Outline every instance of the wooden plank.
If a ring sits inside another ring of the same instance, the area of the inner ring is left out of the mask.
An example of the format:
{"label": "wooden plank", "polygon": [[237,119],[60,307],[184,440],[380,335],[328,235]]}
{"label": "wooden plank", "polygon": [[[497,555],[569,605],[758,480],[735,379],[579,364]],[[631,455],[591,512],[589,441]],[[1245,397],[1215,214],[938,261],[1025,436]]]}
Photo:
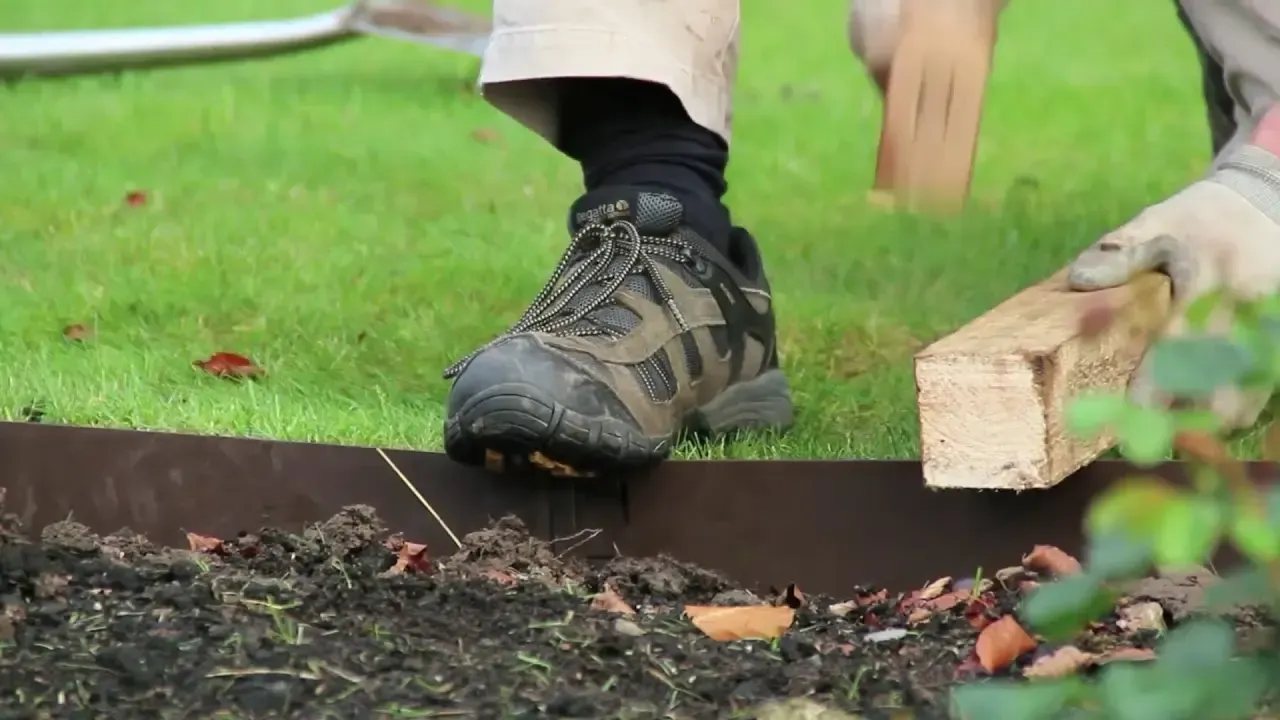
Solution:
{"label": "wooden plank", "polygon": [[[1065,269],[1016,295],[954,333],[925,348],[914,358],[924,478],[930,487],[1027,490],[1051,487],[1114,445],[1113,437],[1082,440],[1069,433],[1063,424],[1066,403],[1084,391],[1123,390],[1154,332],[1164,325],[1169,309],[1170,289],[1167,277],[1150,273],[1121,288],[1084,293],[1068,290]],[[1093,338],[1082,332],[1081,321],[1088,312],[1110,307],[1116,320]]]}
{"label": "wooden plank", "polygon": [[891,195],[896,206],[949,211],[961,208],[969,192],[987,81],[990,73],[995,34],[994,7],[986,0],[941,3],[918,0],[904,4],[903,31],[889,71],[874,190]]}

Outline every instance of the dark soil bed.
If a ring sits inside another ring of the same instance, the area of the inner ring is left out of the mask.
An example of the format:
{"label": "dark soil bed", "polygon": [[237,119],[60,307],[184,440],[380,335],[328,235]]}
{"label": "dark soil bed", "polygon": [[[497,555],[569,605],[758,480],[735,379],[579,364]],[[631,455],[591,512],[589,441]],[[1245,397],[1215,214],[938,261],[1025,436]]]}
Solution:
{"label": "dark soil bed", "polygon": [[[298,535],[272,529],[227,540],[191,536],[192,550],[159,548],[128,532],[100,538],[73,522],[59,523],[28,540],[8,517],[0,544],[0,718],[537,718],[840,718],[834,707],[866,717],[945,717],[947,691],[956,681],[988,675],[974,653],[980,629],[1011,612],[1032,572],[1010,571],[973,589],[971,581],[944,582],[904,598],[865,588],[842,598],[806,597],[795,587],[755,596],[714,573],[668,559],[619,559],[594,569],[556,555],[511,518],[465,537],[461,551],[439,558],[386,532],[368,508],[355,507]],[[784,634],[770,639],[718,640],[689,620],[687,604],[794,608],[794,619]],[[1156,632],[1110,627],[1078,646],[1088,653],[1149,646]],[[832,708],[823,716],[764,704],[784,698],[808,698]],[[993,674],[1017,674],[1052,650],[1043,647],[1018,654]]]}

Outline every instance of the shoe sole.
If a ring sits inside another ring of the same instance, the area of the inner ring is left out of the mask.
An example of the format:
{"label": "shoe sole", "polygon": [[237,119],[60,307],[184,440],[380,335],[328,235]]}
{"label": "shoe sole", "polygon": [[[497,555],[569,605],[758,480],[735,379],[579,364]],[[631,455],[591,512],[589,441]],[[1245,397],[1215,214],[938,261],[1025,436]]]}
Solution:
{"label": "shoe sole", "polygon": [[508,461],[527,461],[557,474],[576,475],[644,467],[668,458],[677,439],[684,433],[712,437],[743,431],[786,430],[794,421],[794,409],[785,375],[778,369],[729,387],[711,402],[690,413],[672,435],[647,436],[625,422],[611,416],[587,416],[560,405],[538,387],[523,383],[507,383],[494,386],[471,398],[445,425],[445,449],[450,459],[470,465],[505,466]]}

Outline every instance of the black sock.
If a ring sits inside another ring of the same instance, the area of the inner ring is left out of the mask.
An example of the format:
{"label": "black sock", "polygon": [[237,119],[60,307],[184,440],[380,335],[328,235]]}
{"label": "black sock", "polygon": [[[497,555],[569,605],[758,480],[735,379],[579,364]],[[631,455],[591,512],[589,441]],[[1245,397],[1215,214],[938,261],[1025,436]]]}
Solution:
{"label": "black sock", "polygon": [[610,185],[642,187],[672,194],[685,205],[687,223],[717,245],[728,242],[729,213],[720,201],[727,189],[725,170],[728,160],[728,149],[721,137],[691,121],[678,98],[664,85],[621,78],[567,78],[561,82],[560,149],[581,164],[587,191]]}

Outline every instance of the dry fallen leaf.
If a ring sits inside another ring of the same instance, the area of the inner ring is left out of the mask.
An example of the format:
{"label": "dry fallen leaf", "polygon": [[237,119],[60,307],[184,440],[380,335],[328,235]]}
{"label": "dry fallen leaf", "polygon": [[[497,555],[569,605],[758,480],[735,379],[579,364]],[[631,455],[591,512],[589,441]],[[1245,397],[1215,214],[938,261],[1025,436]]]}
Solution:
{"label": "dry fallen leaf", "polygon": [[1148,649],[1127,647],[1125,648],[1119,648],[1100,655],[1094,660],[1095,664],[1102,665],[1112,662],[1137,662],[1153,660],[1157,657],[1154,651]]}
{"label": "dry fallen leaf", "polygon": [[604,591],[593,596],[591,604],[592,609],[607,611],[630,616],[636,614],[636,611],[612,589],[606,586]]}
{"label": "dry fallen leaf", "polygon": [[209,536],[203,536],[189,531],[186,535],[190,549],[195,552],[208,553],[218,553],[223,547],[223,542],[221,539]]}
{"label": "dry fallen leaf", "polygon": [[708,606],[686,605],[684,611],[694,625],[712,639],[720,641],[729,641],[741,639],[771,639],[781,636],[794,621],[795,612],[791,607],[765,605],[743,606]]}
{"label": "dry fallen leaf", "polygon": [[1018,565],[1000,569],[995,573],[995,577],[1003,586],[1007,588],[1024,579],[1027,579],[1028,572],[1025,567]]}
{"label": "dry fallen leaf", "polygon": [[982,666],[988,673],[993,673],[1008,666],[1025,653],[1035,649],[1037,642],[1020,625],[1012,615],[1005,615],[982,630],[977,641],[975,651]]}
{"label": "dry fallen leaf", "polygon": [[91,338],[93,333],[91,329],[82,324],[77,323],[68,325],[63,329],[63,334],[66,339],[74,342],[83,341]]}
{"label": "dry fallen leaf", "polygon": [[471,138],[477,142],[484,144],[490,144],[501,140],[502,136],[497,130],[482,127],[475,130],[471,133]]}
{"label": "dry fallen leaf", "polygon": [[949,610],[970,598],[973,594],[969,591],[953,591],[933,598],[924,604],[935,612],[943,612]]}
{"label": "dry fallen leaf", "polygon": [[847,616],[851,612],[858,607],[858,603],[855,601],[843,601],[845,602],[835,603],[828,606],[828,611],[834,615],[841,617]]}
{"label": "dry fallen leaf", "polygon": [[1159,603],[1147,601],[1127,606],[1120,609],[1117,625],[1120,629],[1131,632],[1151,631],[1161,633],[1166,630],[1166,626],[1163,607]]}
{"label": "dry fallen leaf", "polygon": [[827,655],[832,652],[837,652],[848,658],[859,647],[852,643],[840,643],[834,642],[820,641],[814,644],[814,648],[818,651],[819,655]]}
{"label": "dry fallen leaf", "polygon": [[249,359],[239,354],[226,352],[216,352],[206,360],[193,362],[193,365],[215,376],[231,379],[254,377],[260,375],[264,372]]}
{"label": "dry fallen leaf", "polygon": [[919,600],[931,600],[941,595],[947,591],[953,580],[951,577],[943,577],[931,583],[920,591]]}
{"label": "dry fallen leaf", "polygon": [[433,570],[427,551],[427,546],[423,544],[404,541],[398,549],[396,562],[387,572],[393,574],[412,572],[427,574]]}
{"label": "dry fallen leaf", "polygon": [[912,623],[922,622],[938,612],[945,612],[959,605],[972,596],[971,591],[951,591],[920,603],[908,614],[908,621]]}
{"label": "dry fallen leaf", "polygon": [[859,607],[864,607],[885,601],[888,597],[888,590],[881,589],[875,592],[859,592],[855,594],[855,601]]}
{"label": "dry fallen leaf", "polygon": [[907,613],[917,606],[921,601],[921,590],[915,590],[908,593],[900,599],[895,612],[902,613]]}
{"label": "dry fallen leaf", "polygon": [[487,569],[481,573],[481,576],[503,586],[510,586],[518,584],[518,580],[510,574],[496,569]]}
{"label": "dry fallen leaf", "polygon": [[1060,576],[1082,573],[1081,563],[1075,558],[1059,548],[1049,545],[1036,545],[1031,552],[1023,558],[1023,565],[1029,569],[1041,573],[1045,573]]}
{"label": "dry fallen leaf", "polygon": [[1023,672],[1024,676],[1032,678],[1059,678],[1074,674],[1080,669],[1087,666],[1093,662],[1095,656],[1071,645],[1066,645],[1045,656],[1039,658]]}
{"label": "dry fallen leaf", "polygon": [[982,630],[994,622],[991,611],[994,606],[994,601],[985,597],[980,597],[975,599],[966,606],[964,613],[965,618],[970,625],[976,630]]}
{"label": "dry fallen leaf", "polygon": [[553,476],[558,477],[577,477],[590,476],[590,474],[581,472],[569,465],[552,459],[546,456],[539,451],[535,451],[528,456],[529,463],[538,468],[546,471]]}

